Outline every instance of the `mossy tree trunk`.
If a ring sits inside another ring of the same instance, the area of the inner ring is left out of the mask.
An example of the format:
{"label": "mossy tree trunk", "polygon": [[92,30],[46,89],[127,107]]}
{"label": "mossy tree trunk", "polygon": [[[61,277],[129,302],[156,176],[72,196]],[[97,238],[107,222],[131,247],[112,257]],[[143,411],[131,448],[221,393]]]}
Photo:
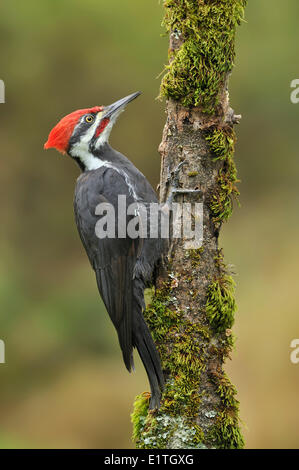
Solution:
{"label": "mossy tree trunk", "polygon": [[162,157],[160,191],[161,202],[165,202],[175,187],[181,190],[176,196],[176,202],[203,202],[203,244],[199,249],[185,250],[185,239],[176,239],[172,241],[167,263],[161,270],[154,297],[144,314],[160,353],[166,382],[160,410],[155,412],[148,412],[148,393],[137,397],[132,417],[134,428],[134,438],[137,448],[240,448],[244,445],[238,418],[239,404],[236,398],[236,389],[230,382],[223,369],[224,362],[233,347],[232,327],[235,314],[234,283],[224,263],[222,252],[218,245],[220,226],[232,213],[233,198],[238,196],[236,168],[233,160],[235,139],[233,127],[240,117],[235,115],[229,104],[228,79],[233,67],[236,29],[243,17],[246,0],[164,0],[165,16],[164,23],[170,35],[169,63],[161,85],[161,95],[167,97],[167,119],[159,151]]}

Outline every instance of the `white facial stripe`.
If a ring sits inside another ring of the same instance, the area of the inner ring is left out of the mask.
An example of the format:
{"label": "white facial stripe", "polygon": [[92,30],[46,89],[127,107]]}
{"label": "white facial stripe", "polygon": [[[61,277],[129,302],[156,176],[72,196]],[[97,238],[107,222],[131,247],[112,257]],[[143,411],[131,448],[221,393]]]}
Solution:
{"label": "white facial stripe", "polygon": [[97,115],[94,123],[88,130],[81,138],[80,142],[84,144],[85,143],[89,143],[93,137],[100,122],[102,118],[102,114],[104,113],[99,112]]}
{"label": "white facial stripe", "polygon": [[[89,143],[93,138],[100,123],[103,117],[104,112],[99,112],[96,117],[95,121],[93,124],[81,138],[80,141],[73,145],[70,154],[79,158],[88,152]],[[111,131],[115,122],[119,116],[124,110],[125,106],[123,106],[111,117],[110,121],[96,140],[95,145],[96,149],[98,149],[108,142]],[[75,127],[74,132],[75,132],[77,127],[81,125],[84,115]]]}
{"label": "white facial stripe", "polygon": [[110,121],[98,138],[94,146],[98,149],[106,143],[108,142],[110,135],[112,129],[116,121],[119,116],[125,109],[125,104],[123,107],[119,108],[119,110],[112,115],[110,119]]}
{"label": "white facial stripe", "polygon": [[[89,151],[89,143],[92,139],[100,122],[102,117],[102,113],[100,112],[96,115],[95,121],[92,125],[83,136],[81,136],[80,140],[73,145],[69,153],[74,157],[78,157],[82,162],[88,169],[94,169],[92,163],[95,159],[94,166],[98,159],[93,156]],[[83,117],[82,117],[76,127],[81,125]]]}
{"label": "white facial stripe", "polygon": [[95,147],[98,149],[106,143],[108,142],[112,128],[114,123],[111,120],[99,136],[97,140],[96,139]]}
{"label": "white facial stripe", "polygon": [[71,154],[72,156],[77,157],[79,158],[87,170],[95,170],[101,167],[103,164],[102,160],[96,157],[91,153],[87,150],[83,150],[82,148],[78,151],[79,150],[75,148],[75,149],[76,150],[72,149]]}

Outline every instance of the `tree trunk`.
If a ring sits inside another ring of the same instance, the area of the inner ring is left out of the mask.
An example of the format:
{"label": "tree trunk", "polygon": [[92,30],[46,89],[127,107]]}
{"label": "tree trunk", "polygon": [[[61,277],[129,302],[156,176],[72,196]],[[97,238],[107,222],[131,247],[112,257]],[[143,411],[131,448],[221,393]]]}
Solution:
{"label": "tree trunk", "polygon": [[231,329],[235,314],[234,283],[224,263],[222,252],[218,245],[219,231],[222,223],[228,219],[232,211],[233,198],[238,196],[236,168],[233,160],[235,140],[233,126],[240,119],[230,107],[227,89],[229,75],[233,67],[235,32],[243,17],[246,0],[164,0],[165,14],[164,23],[170,35],[169,63],[161,85],[161,95],[167,97],[167,119],[159,151],[162,158],[160,188],[160,200],[164,203],[172,193],[175,201],[187,203],[199,202],[203,203],[203,242],[201,247],[186,250],[186,240],[182,238],[172,238],[167,261],[161,268],[154,297],[144,314],[160,353],[166,381],[160,411],[148,412],[149,393],[145,393],[136,398],[132,419],[134,427],[133,437],[137,448],[241,448],[244,444],[239,425],[239,404],[236,398],[236,389],[230,382],[223,369],[224,362],[232,349],[234,341]]}

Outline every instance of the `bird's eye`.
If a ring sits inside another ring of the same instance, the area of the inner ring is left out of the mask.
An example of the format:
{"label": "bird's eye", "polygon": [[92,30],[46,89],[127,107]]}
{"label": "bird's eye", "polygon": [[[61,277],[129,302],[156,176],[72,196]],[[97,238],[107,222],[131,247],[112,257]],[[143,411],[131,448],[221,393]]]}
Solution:
{"label": "bird's eye", "polygon": [[89,115],[85,117],[85,121],[88,123],[91,123],[94,119],[95,118],[91,115]]}

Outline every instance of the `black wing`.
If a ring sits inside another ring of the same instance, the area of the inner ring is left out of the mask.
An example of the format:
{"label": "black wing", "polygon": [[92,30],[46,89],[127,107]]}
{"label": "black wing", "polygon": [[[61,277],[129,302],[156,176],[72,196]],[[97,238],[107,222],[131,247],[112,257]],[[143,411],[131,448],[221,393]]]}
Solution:
{"label": "black wing", "polygon": [[[133,305],[133,285],[134,269],[139,249],[139,239],[123,238],[117,238],[117,220],[118,216],[117,195],[125,195],[127,205],[134,201],[124,178],[115,170],[104,167],[98,170],[85,173],[79,177],[75,191],[74,208],[77,227],[82,241],[92,266],[95,271],[99,291],[112,321],[117,331],[126,367],[130,371],[133,365],[132,325]],[[111,204],[115,212],[115,220],[116,238],[109,238],[99,239],[96,233],[96,225],[100,218],[96,213],[96,209],[100,203]],[[129,218],[127,216],[124,221],[128,222]],[[116,187],[118,194],[114,192]]]}

